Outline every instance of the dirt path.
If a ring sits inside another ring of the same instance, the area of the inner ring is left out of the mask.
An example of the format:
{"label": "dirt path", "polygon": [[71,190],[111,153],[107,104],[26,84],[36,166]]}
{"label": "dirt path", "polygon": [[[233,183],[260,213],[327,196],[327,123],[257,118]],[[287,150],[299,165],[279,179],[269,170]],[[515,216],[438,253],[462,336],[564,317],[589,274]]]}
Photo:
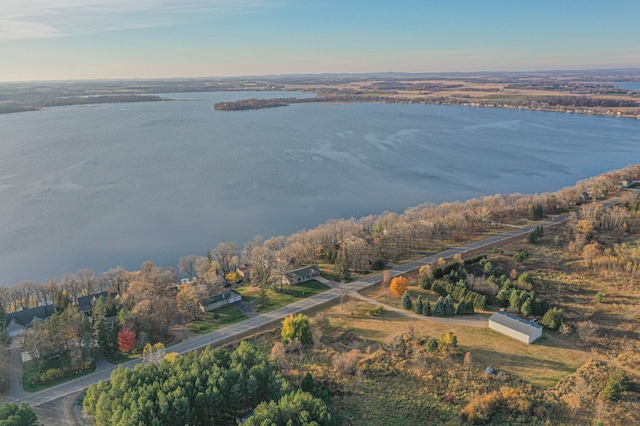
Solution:
{"label": "dirt path", "polygon": [[74,404],[81,392],[77,392],[47,403],[33,407],[37,415],[39,424],[47,425],[66,426],[80,426],[73,411]]}

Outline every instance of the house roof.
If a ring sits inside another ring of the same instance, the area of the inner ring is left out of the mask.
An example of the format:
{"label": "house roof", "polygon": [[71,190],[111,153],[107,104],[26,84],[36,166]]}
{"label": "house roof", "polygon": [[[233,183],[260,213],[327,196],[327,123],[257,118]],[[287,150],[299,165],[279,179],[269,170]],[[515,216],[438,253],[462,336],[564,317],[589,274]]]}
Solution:
{"label": "house roof", "polygon": [[529,336],[538,330],[543,328],[541,325],[535,324],[511,314],[504,312],[495,312],[489,319],[490,323],[492,321],[496,323],[512,329]]}
{"label": "house roof", "polygon": [[[110,294],[106,290],[105,292],[95,293],[90,295],[78,297],[77,302],[79,309],[83,312],[88,312],[92,310],[95,303],[99,298],[103,296],[106,298]],[[111,293],[113,298],[117,293]]]}
{"label": "house roof", "polygon": [[242,295],[238,292],[234,290],[229,290],[227,292],[211,296],[205,299],[201,302],[204,305],[209,305],[220,301],[229,299],[233,297],[241,296]]}
{"label": "house roof", "polygon": [[54,306],[52,305],[46,305],[33,308],[25,309],[5,315],[5,320],[7,325],[11,323],[12,320],[17,324],[25,326],[33,322],[34,319],[37,318],[43,320],[52,315],[55,311]]}
{"label": "house roof", "polygon": [[320,272],[317,266],[313,265],[286,272],[286,276],[289,278],[295,278],[299,277],[301,278],[312,275],[313,274],[319,274]]}

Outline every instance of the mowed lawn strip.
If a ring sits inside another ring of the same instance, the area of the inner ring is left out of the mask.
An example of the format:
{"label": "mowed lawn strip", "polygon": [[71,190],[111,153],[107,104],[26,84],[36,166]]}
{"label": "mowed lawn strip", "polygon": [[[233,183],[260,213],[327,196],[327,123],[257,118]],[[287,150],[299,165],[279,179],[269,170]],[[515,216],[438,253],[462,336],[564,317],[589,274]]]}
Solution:
{"label": "mowed lawn strip", "polygon": [[[321,293],[330,289],[330,287],[315,280],[311,280],[303,283],[284,287],[282,293],[271,289],[267,290],[268,300],[267,305],[260,308],[255,308],[256,313],[264,313],[269,312],[299,300]],[[242,287],[237,289],[243,296],[243,300],[248,301],[257,301],[259,298],[260,287]]]}
{"label": "mowed lawn strip", "polygon": [[215,310],[211,312],[206,313],[201,320],[189,322],[186,327],[192,332],[198,334],[204,334],[209,333],[221,328],[241,321],[247,318],[246,315],[232,305],[228,305]]}

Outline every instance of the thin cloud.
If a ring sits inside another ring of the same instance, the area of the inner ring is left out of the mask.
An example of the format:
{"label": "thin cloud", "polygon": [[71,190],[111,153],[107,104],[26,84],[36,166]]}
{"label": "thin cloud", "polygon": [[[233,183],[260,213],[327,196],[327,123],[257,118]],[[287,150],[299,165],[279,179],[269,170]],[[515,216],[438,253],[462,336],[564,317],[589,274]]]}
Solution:
{"label": "thin cloud", "polygon": [[283,2],[278,0],[16,0],[0,0],[0,41],[57,37],[98,32],[174,25],[186,21],[188,14],[227,14],[258,13],[270,8],[282,6]]}

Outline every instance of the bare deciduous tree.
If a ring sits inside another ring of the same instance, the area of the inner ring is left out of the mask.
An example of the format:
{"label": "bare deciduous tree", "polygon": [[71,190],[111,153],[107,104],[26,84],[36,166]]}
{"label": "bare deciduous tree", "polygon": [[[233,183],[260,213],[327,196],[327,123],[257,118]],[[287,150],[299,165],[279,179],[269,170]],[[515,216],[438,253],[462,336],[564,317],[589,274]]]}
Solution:
{"label": "bare deciduous tree", "polygon": [[217,260],[224,274],[226,274],[234,270],[237,265],[238,259],[238,247],[237,243],[233,242],[221,242],[214,248],[212,252],[212,256]]}

